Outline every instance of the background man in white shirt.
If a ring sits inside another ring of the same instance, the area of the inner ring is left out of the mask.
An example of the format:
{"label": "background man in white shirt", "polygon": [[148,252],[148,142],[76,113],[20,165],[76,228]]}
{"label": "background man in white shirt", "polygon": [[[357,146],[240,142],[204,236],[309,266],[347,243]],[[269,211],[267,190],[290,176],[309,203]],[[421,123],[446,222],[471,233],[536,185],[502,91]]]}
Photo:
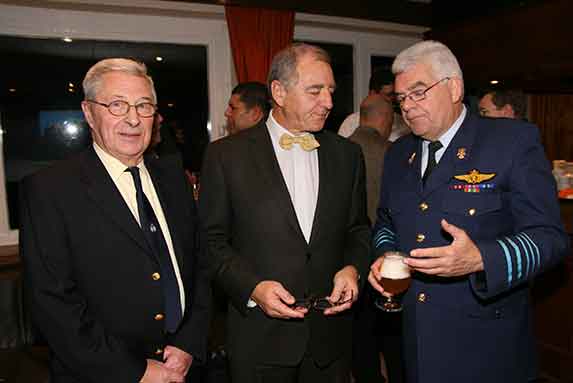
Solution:
{"label": "background man in white shirt", "polygon": [[[392,102],[394,87],[393,83],[394,77],[388,70],[378,69],[372,72],[369,82],[369,91],[368,95],[363,101],[367,100],[369,96],[378,95],[384,97],[390,102]],[[355,112],[351,114],[344,120],[339,129],[338,134],[344,137],[350,137],[358,127],[360,124],[360,112]],[[388,139],[392,142],[404,135],[410,133],[410,130],[403,120],[402,116],[398,113],[394,113],[394,115],[390,135]]]}

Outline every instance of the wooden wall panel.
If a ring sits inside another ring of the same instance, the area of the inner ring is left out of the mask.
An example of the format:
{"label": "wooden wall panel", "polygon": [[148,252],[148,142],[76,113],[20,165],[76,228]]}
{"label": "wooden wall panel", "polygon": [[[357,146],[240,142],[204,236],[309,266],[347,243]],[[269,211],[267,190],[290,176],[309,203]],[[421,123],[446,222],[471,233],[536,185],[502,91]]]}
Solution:
{"label": "wooden wall panel", "polygon": [[529,101],[529,116],[531,121],[540,127],[541,137],[547,155],[550,160],[561,159],[569,161],[573,161],[573,95],[531,95]]}
{"label": "wooden wall panel", "polygon": [[[537,339],[540,369],[545,382],[573,383],[573,306],[572,302],[573,292],[573,254],[571,252],[561,264],[538,277],[533,283],[532,294],[535,330]],[[561,216],[567,232],[572,233],[573,227],[573,200],[561,200]]]}
{"label": "wooden wall panel", "polygon": [[571,24],[571,15],[573,15],[573,0],[546,0],[533,2],[527,6],[469,20],[452,25],[434,28],[426,34],[426,38],[442,41],[453,51],[459,61],[468,84],[483,87],[492,79],[500,80],[501,84],[530,91],[549,93],[573,93],[573,54],[570,45],[573,38],[573,28]]}

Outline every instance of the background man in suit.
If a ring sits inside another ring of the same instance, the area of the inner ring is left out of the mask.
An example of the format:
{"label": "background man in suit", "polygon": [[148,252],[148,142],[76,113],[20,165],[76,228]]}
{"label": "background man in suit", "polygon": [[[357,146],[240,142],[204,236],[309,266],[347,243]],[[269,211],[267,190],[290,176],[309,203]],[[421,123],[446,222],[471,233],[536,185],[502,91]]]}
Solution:
{"label": "background man in suit", "polygon": [[384,156],[391,143],[388,139],[392,128],[393,118],[393,112],[391,104],[387,98],[377,94],[373,94],[365,98],[360,105],[360,126],[348,139],[360,145],[365,160],[368,215],[373,224],[376,219],[376,210],[378,203],[380,191],[381,174],[383,166]]}
{"label": "background man in suit", "polygon": [[235,134],[241,131],[255,126],[262,121],[266,121],[268,115],[271,107],[266,85],[258,82],[247,82],[238,84],[233,90],[229,100],[225,115],[227,122],[226,128],[229,135]]}
{"label": "background man in suit", "polygon": [[[304,44],[295,44],[278,53],[271,64],[268,83],[275,104],[266,122],[244,132],[215,142],[208,149],[202,173],[203,179],[200,209],[207,230],[211,264],[216,281],[230,297],[228,324],[228,347],[233,382],[345,382],[349,375],[352,315],[348,310],[358,295],[359,276],[368,262],[370,232],[366,212],[363,161],[359,146],[322,129],[331,109],[335,84],[327,53],[320,48]],[[324,298],[315,305],[313,298]]]}
{"label": "background man in suit", "polygon": [[203,359],[208,322],[207,309],[209,291],[207,275],[198,261],[199,251],[197,239],[198,225],[195,206],[180,163],[166,159],[164,163],[142,158],[149,143],[156,109],[156,97],[152,79],[148,76],[144,65],[127,59],[107,59],[97,63],[87,73],[83,83],[85,96],[82,107],[95,144],[77,157],[40,172],[24,180],[22,198],[21,254],[24,260],[26,281],[34,320],[51,348],[51,382],[183,382],[193,360]]}
{"label": "background man in suit", "polygon": [[502,117],[516,119],[527,119],[527,97],[522,91],[516,90],[509,90],[498,89],[488,91],[479,99],[479,109],[481,116],[488,117],[498,118]]}
{"label": "background man in suit", "polygon": [[[393,117],[393,110],[388,98],[378,94],[371,94],[364,99],[360,106],[360,125],[348,139],[360,145],[365,160],[367,201],[368,213],[371,223],[375,222],[380,189],[381,175],[385,153],[391,144],[388,138],[392,129]],[[376,309],[374,305],[374,296],[378,297],[378,293],[367,285],[355,307],[355,324],[353,334],[353,340],[352,371],[355,382],[383,382],[387,375],[385,365],[382,372],[380,367],[381,361],[379,354],[379,343],[376,334]]]}
{"label": "background man in suit", "polygon": [[537,377],[530,317],[528,282],[538,274],[559,261],[568,248],[568,239],[561,224],[554,180],[535,126],[519,121],[504,119],[484,119],[469,114],[462,102],[464,87],[462,72],[452,52],[440,42],[424,41],[405,50],[394,60],[395,90],[404,118],[414,133],[393,144],[386,155],[378,217],[373,236],[377,261],[371,266],[369,282],[382,293],[379,270],[385,251],[398,249],[411,255],[405,261],[412,271],[412,283],[404,298],[404,341],[407,382],[527,382]]}

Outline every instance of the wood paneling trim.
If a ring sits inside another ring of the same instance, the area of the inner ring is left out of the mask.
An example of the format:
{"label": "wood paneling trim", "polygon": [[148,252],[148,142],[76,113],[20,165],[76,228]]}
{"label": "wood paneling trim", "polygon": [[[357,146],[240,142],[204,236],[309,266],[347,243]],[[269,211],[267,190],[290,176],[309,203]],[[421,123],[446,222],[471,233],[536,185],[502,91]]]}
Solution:
{"label": "wood paneling trim", "polygon": [[529,104],[530,108],[529,115],[532,122],[539,126],[542,140],[547,156],[550,160],[561,159],[573,161],[573,95],[531,95]]}

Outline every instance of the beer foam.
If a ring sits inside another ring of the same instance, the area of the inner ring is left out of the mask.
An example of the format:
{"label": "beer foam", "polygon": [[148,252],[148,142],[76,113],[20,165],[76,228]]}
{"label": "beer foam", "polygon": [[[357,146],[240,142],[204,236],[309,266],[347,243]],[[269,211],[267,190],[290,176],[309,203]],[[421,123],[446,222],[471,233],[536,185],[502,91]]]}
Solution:
{"label": "beer foam", "polygon": [[404,263],[403,258],[388,256],[384,260],[381,269],[381,276],[385,278],[392,279],[405,279],[410,277],[410,273],[409,266]]}

